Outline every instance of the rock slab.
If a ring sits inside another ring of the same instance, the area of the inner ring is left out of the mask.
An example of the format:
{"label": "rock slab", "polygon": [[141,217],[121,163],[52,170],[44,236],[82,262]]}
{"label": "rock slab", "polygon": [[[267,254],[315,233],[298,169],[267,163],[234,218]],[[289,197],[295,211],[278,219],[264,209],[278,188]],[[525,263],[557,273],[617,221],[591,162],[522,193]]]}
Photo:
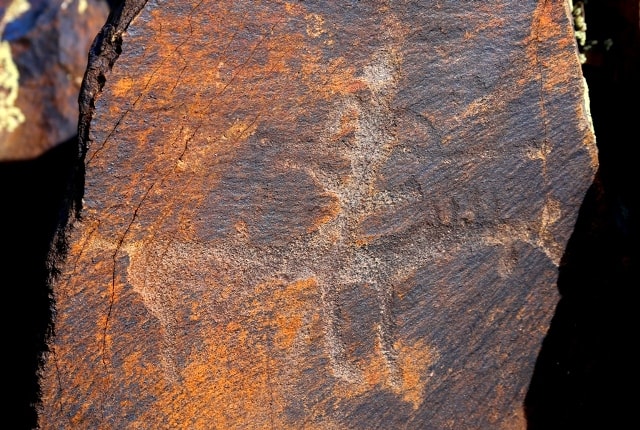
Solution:
{"label": "rock slab", "polygon": [[585,91],[567,6],[561,3],[496,0],[481,2],[266,2],[224,1],[161,1],[131,3],[105,27],[90,63],[82,99],[86,173],[82,209],[67,230],[68,253],[58,259],[60,273],[53,285],[57,314],[42,375],[41,428],[54,428],[526,428],[523,401],[539,348],[557,301],[557,270],[582,200],[598,164],[584,95]]}

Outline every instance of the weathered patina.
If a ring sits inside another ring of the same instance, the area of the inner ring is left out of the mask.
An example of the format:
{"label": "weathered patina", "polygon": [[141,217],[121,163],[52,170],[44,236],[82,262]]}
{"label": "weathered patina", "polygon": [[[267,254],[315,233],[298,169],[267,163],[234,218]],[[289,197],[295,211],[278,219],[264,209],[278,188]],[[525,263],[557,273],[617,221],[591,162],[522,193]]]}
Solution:
{"label": "weathered patina", "polygon": [[475,2],[407,2],[157,1],[127,6],[105,30],[92,59],[83,96],[86,177],[83,207],[67,233],[69,249],[53,287],[58,315],[42,377],[41,427],[87,428],[526,428],[522,404],[538,351],[557,300],[557,268],[597,162],[575,42],[566,5],[549,1],[491,1]]}

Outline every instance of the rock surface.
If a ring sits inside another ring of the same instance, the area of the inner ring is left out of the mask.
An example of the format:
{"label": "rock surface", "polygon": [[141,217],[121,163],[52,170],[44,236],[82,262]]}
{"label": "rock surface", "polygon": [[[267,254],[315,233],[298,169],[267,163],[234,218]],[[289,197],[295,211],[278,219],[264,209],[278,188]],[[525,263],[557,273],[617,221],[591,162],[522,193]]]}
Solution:
{"label": "rock surface", "polygon": [[94,38],[106,21],[109,10],[107,2],[101,0],[0,0],[0,161],[32,159],[77,134],[78,118],[78,96],[83,76],[87,66],[87,54]]}
{"label": "rock surface", "polygon": [[597,156],[585,104],[583,82],[567,7],[559,2],[348,2],[339,7],[330,2],[132,2],[104,28],[91,60],[83,95],[82,139],[87,146],[83,207],[67,232],[68,254],[61,257],[54,289],[57,313],[41,380],[40,427],[45,428],[526,428],[522,404],[539,348],[557,301],[557,267],[596,167]]}

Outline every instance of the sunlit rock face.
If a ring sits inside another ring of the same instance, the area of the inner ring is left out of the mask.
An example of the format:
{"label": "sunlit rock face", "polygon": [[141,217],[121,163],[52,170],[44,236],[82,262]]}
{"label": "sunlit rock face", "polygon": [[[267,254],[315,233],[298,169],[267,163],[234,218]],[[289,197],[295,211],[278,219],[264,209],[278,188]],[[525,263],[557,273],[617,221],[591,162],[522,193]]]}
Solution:
{"label": "sunlit rock face", "polygon": [[53,429],[71,423],[86,428],[526,428],[522,407],[535,359],[557,301],[557,268],[597,163],[573,32],[565,7],[560,3],[484,2],[352,2],[158,1],[132,3],[111,25],[91,65],[82,125],[86,147],[83,208],[68,234],[68,254],[59,256],[60,276],[55,280],[56,320],[42,377],[41,425]]}

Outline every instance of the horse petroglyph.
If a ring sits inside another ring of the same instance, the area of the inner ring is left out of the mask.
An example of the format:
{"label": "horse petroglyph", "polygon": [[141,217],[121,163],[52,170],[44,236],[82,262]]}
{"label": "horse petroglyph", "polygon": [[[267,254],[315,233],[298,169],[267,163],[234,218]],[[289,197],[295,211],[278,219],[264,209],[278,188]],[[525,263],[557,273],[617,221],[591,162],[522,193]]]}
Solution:
{"label": "horse petroglyph", "polygon": [[[288,169],[303,172],[330,197],[331,214],[320,221],[318,229],[273,249],[265,249],[252,243],[242,221],[235,224],[236,236],[230,240],[215,240],[205,243],[154,238],[153,244],[140,243],[123,247],[123,251],[130,255],[128,278],[149,309],[158,320],[164,333],[163,367],[169,380],[179,380],[179,365],[184,359],[176,347],[180,324],[178,310],[185,298],[197,291],[212,291],[211,280],[198,277],[197,273],[185,273],[186,260],[195,255],[203,265],[216,268],[220,279],[251,286],[262,284],[275,276],[284,279],[315,279],[320,292],[325,324],[325,340],[333,375],[353,383],[362,380],[362,370],[348,359],[341,331],[344,322],[340,320],[340,293],[349,289],[363,289],[375,296],[377,303],[377,345],[370,345],[370,350],[378,350],[388,367],[389,384],[397,387],[399,375],[393,333],[392,298],[394,280],[392,262],[382,260],[367,249],[367,239],[358,231],[360,222],[373,210],[394,200],[389,195],[376,189],[376,180],[379,168],[387,159],[397,142],[396,129],[391,103],[399,73],[400,59],[396,47],[390,46],[377,51],[369,64],[356,79],[359,90],[337,101],[327,121],[326,139],[339,144],[350,163],[349,173],[343,178],[334,172],[312,169],[307,166],[287,165]],[[242,270],[242,263],[252,261],[251,270]]]}
{"label": "horse petroglyph", "polygon": [[[455,133],[435,126],[427,110],[419,112],[397,102],[403,88],[404,35],[391,17],[388,34],[380,34],[377,43],[353,65],[343,58],[329,58],[326,81],[320,78],[322,54],[308,55],[316,63],[299,65],[314,72],[300,79],[303,94],[312,93],[309,127],[314,131],[298,142],[279,142],[280,127],[287,127],[287,107],[278,108],[284,119],[274,124],[262,124],[257,114],[243,105],[228,107],[232,114],[209,119],[215,112],[203,109],[201,122],[181,127],[167,139],[166,149],[178,153],[175,167],[169,166],[147,189],[121,242],[113,250],[114,278],[117,257],[128,255],[127,280],[159,325],[162,339],[159,359],[167,381],[178,382],[191,356],[194,339],[233,321],[255,322],[250,306],[269,286],[303,284],[314,290],[315,297],[305,305],[319,308],[323,356],[329,373],[339,382],[363,387],[374,366],[380,376],[376,382],[396,392],[407,393],[403,328],[394,308],[399,286],[406,290],[414,275],[460,252],[495,247],[506,249],[497,265],[500,277],[510,277],[514,259],[510,250],[522,243],[542,251],[556,265],[559,257],[550,228],[561,215],[558,205],[547,205],[538,220],[511,217],[509,202],[495,192],[495,183],[473,180],[472,162],[487,163],[508,151],[532,171],[537,160],[518,155],[518,147],[484,149],[476,154],[473,145],[454,141]],[[314,19],[313,38],[330,37],[321,19]],[[229,75],[244,95],[241,69]],[[269,56],[259,60],[268,85]],[[250,54],[257,57],[266,39],[259,39]],[[180,189],[195,189],[193,196],[176,196]],[[146,207],[151,207],[152,219],[143,221]],[[412,137],[400,136],[400,128],[414,133]],[[325,82],[325,88],[315,88],[309,83]],[[433,348],[429,356],[435,361],[439,353]],[[228,82],[221,91],[235,91]],[[225,96],[237,100],[236,93]],[[444,283],[449,273],[441,273]],[[262,327],[254,332],[269,332]]]}

